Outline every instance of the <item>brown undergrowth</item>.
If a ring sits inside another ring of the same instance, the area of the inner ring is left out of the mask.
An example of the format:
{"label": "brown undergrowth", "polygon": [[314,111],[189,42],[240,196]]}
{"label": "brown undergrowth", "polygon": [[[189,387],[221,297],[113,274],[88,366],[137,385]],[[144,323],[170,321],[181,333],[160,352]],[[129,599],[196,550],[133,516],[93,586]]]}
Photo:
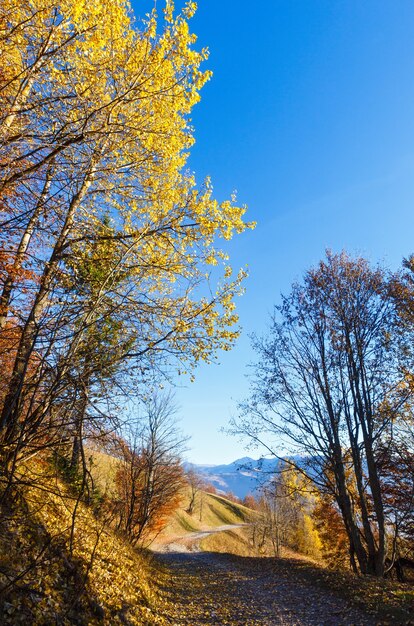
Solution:
{"label": "brown undergrowth", "polygon": [[[381,579],[373,577],[359,577],[350,572],[329,569],[303,558],[285,558],[281,559],[264,559],[260,564],[261,571],[267,569],[271,571],[289,571],[299,581],[307,582],[318,587],[334,591],[343,598],[375,616],[380,624],[386,624],[393,625],[397,624],[414,625],[414,588],[412,584],[399,583],[393,580]],[[258,567],[256,559],[245,559],[244,567]]]}
{"label": "brown undergrowth", "polygon": [[145,555],[136,551],[111,529],[110,520],[102,498],[95,499],[88,504],[77,499],[69,486],[50,472],[46,464],[41,471],[36,467],[36,487],[31,486],[27,470],[19,485],[3,504],[1,512],[0,533],[0,623],[6,625],[32,624],[37,626],[49,624],[71,625],[116,624],[147,625],[164,623],[157,611],[158,598],[154,590],[156,573]]}

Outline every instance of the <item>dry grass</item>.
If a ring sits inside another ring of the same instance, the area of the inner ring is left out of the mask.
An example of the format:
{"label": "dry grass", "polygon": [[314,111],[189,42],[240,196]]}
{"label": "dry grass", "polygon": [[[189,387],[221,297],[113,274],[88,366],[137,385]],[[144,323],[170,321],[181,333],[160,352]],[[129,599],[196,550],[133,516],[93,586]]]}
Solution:
{"label": "dry grass", "polygon": [[251,543],[249,530],[245,528],[236,528],[233,530],[223,531],[209,536],[202,540],[200,545],[203,551],[232,554],[245,557],[252,556],[254,552]]}
{"label": "dry grass", "polygon": [[90,448],[86,450],[86,455],[88,460],[91,473],[94,481],[101,493],[113,493],[115,485],[115,478],[120,462],[118,459],[103,452]]}
{"label": "dry grass", "polygon": [[[159,534],[152,545],[156,549],[162,545],[191,533],[199,531],[211,530],[224,525],[248,523],[253,520],[257,513],[241,505],[232,502],[218,495],[201,492],[197,495],[195,510],[191,516],[187,511],[190,499],[190,490],[185,490],[182,495],[181,505],[171,518],[164,530]],[[220,552],[227,551],[237,554],[247,554],[244,545],[248,538],[238,534],[231,539],[228,551],[224,549],[227,533],[223,537],[212,543],[202,544],[203,549]],[[222,550],[214,548],[222,544]],[[221,537],[224,533],[218,533]]]}
{"label": "dry grass", "polygon": [[0,518],[0,591],[0,622],[5,625],[33,624],[33,626],[58,623],[62,625],[119,624],[126,623],[139,626],[165,623],[158,613],[159,599],[155,591],[156,574],[151,568],[147,558],[135,550],[111,529],[110,515],[101,502],[90,504],[78,503],[72,546],[70,549],[72,515],[76,502],[71,488],[52,473],[50,466],[33,465],[25,470],[26,479],[31,473],[36,475],[36,487],[20,487],[13,500],[3,507]]}
{"label": "dry grass", "polygon": [[[34,462],[22,469],[25,484],[34,486],[21,487],[13,502],[3,509],[0,524],[0,587],[5,589],[0,601],[1,623],[7,625],[60,623],[64,626],[75,623],[81,625],[128,623],[132,625],[165,624],[160,607],[165,604],[156,592],[158,573],[150,564],[151,559],[135,550],[112,530],[110,510],[106,510],[102,494],[110,494],[113,490],[118,460],[96,450],[87,450],[94,483],[98,490],[97,500],[88,505],[82,502],[77,504],[73,488],[61,479],[57,471],[47,462]],[[242,523],[251,519],[252,511],[218,496],[205,493],[199,494],[194,515],[188,515],[189,492],[184,490],[180,508],[173,517],[164,532],[165,538],[223,525]],[[244,542],[243,536],[236,531],[231,537],[231,548],[237,554],[244,553],[238,544]],[[70,545],[72,515],[75,505],[77,509],[72,551]],[[18,585],[7,585],[19,576]]]}

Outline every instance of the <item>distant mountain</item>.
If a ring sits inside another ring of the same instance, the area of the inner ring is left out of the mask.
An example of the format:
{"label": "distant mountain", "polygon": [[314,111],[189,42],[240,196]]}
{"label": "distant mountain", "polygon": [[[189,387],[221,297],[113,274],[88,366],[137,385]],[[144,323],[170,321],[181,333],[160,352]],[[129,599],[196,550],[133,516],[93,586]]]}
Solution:
{"label": "distant mountain", "polygon": [[244,457],[226,465],[200,465],[188,463],[184,464],[186,469],[193,469],[209,483],[215,487],[219,493],[226,493],[230,492],[242,499],[249,494],[256,494],[275,470],[280,461],[277,459],[262,459],[256,460],[249,457]]}

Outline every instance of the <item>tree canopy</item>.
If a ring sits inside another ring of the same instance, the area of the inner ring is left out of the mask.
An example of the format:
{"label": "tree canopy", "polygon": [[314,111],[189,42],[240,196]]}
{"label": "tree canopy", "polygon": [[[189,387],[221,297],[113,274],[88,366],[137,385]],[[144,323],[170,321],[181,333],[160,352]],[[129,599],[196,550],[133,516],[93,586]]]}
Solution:
{"label": "tree canopy", "polygon": [[[307,272],[302,283],[293,285],[291,293],[282,298],[282,304],[276,307],[268,335],[262,338],[254,337],[254,346],[260,359],[253,367],[251,397],[242,405],[240,418],[234,428],[273,451],[275,444],[291,452],[292,464],[309,477],[322,492],[331,494],[340,512],[348,537],[351,563],[363,573],[384,575],[387,557],[393,558],[394,540],[399,531],[397,520],[404,511],[395,516],[389,508],[390,474],[386,478],[385,465],[389,468],[391,443],[397,441],[399,432],[407,425],[407,416],[412,414],[412,391],[403,372],[412,366],[410,349],[401,350],[401,335],[396,331],[398,312],[395,299],[390,294],[391,278],[381,269],[372,267],[362,258],[354,259],[345,254],[329,254],[316,268]],[[410,488],[405,487],[406,506],[410,507]]]}
{"label": "tree canopy", "polygon": [[[97,358],[90,353],[102,350],[106,357],[98,359],[100,369],[146,372],[179,361],[181,371],[189,371],[200,359],[211,360],[218,349],[229,350],[238,334],[234,297],[240,293],[244,270],[233,276],[224,247],[219,243],[250,226],[243,219],[245,208],[237,205],[234,198],[220,203],[214,199],[210,180],[197,187],[194,175],[185,167],[194,140],[190,114],[210,73],[199,68],[207,56],[206,50],[196,51],[189,23],[196,6],[190,1],[178,15],[169,1],[160,16],[154,10],[140,23],[135,23],[128,2],[105,0],[92,4],[35,0],[29,3],[4,2],[1,9],[0,143],[0,303],[1,355],[7,378],[2,382],[0,439],[8,451],[25,448],[29,454],[53,440],[54,423],[61,432],[61,398],[77,393],[73,365],[89,346],[88,362]],[[97,376],[90,376],[90,386],[98,384]]]}

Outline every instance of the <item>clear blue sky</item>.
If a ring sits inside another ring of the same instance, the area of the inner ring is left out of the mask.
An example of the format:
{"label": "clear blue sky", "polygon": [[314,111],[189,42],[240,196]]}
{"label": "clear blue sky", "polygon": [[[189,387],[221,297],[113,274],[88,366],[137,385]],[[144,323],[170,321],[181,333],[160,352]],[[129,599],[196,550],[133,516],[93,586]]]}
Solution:
{"label": "clear blue sky", "polygon": [[[246,454],[246,449],[233,438],[220,433],[247,390],[247,363],[254,359],[247,334],[265,329],[272,307],[295,279],[323,256],[326,248],[365,254],[372,262],[381,261],[393,268],[399,267],[402,257],[414,252],[414,2],[407,0],[262,0],[259,4],[242,0],[201,0],[192,24],[201,46],[209,46],[211,55],[205,66],[214,71],[213,80],[203,89],[202,100],[192,115],[197,139],[189,164],[200,180],[211,174],[217,198],[224,199],[236,188],[240,202],[249,204],[248,218],[258,222],[256,230],[234,240],[229,248],[235,268],[249,264],[250,275],[238,307],[243,333],[235,350],[220,357],[221,365],[199,368],[195,382],[176,392],[183,419],[182,428],[193,437],[188,457],[195,462],[215,463],[228,462]],[[137,15],[151,3],[133,2]]]}

